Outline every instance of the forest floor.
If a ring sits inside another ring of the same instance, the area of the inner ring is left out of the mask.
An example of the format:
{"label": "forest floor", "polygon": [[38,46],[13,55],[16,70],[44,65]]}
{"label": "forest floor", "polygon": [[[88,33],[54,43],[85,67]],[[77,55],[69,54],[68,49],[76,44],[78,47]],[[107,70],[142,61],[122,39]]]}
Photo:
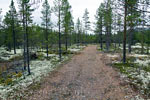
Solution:
{"label": "forest floor", "polygon": [[130,86],[123,81],[125,80],[121,78],[119,74],[115,69],[110,66],[106,64],[106,62],[108,63],[109,62],[109,58],[97,50],[97,46],[95,45],[90,45],[84,49],[80,54],[74,56],[69,62],[65,64],[57,70],[49,75],[49,76],[45,77],[41,84],[40,88],[36,89],[31,96],[25,97],[25,99],[30,100],[132,100],[130,99],[135,100],[134,98],[137,94]]}

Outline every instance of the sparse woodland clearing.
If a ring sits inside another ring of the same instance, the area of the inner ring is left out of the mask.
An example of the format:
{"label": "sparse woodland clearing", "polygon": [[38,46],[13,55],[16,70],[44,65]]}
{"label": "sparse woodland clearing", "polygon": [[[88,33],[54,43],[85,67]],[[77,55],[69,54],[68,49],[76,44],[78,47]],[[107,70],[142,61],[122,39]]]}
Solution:
{"label": "sparse woodland clearing", "polygon": [[[92,0],[94,1],[80,0],[3,0],[0,5],[0,99],[5,100],[150,100],[150,19],[150,0]],[[87,7],[81,15],[82,7]]]}

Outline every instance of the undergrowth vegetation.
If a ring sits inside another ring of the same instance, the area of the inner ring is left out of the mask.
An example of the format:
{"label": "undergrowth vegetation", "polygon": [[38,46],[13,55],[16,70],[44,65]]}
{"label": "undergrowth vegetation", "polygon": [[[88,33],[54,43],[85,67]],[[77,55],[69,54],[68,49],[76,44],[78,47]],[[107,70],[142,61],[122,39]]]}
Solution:
{"label": "undergrowth vegetation", "polygon": [[[48,75],[48,73],[56,69],[58,65],[59,65],[71,57],[70,55],[76,54],[77,53],[85,47],[86,46],[78,46],[74,45],[70,47],[68,51],[64,52],[62,58],[63,59],[60,63],[59,59],[59,55],[53,51],[49,51],[49,53],[48,58],[45,52],[41,51],[34,52],[36,53],[36,59],[31,60],[30,65],[31,65],[30,67],[31,71],[31,75],[27,75],[29,74],[25,71],[23,69],[23,66],[21,66],[19,67],[23,70],[18,71],[14,72],[16,71],[11,72],[7,73],[9,70],[7,67],[7,65],[4,66],[5,70],[4,69],[0,70],[0,98],[3,99],[17,99],[24,96],[23,95],[23,94],[27,87],[28,87],[33,84],[37,84],[42,78],[43,77]],[[7,62],[7,60],[10,64],[12,58],[13,59],[17,60],[14,58],[9,57],[11,58],[4,61]],[[22,59],[21,57],[17,57],[17,59],[21,60]],[[5,71],[6,71],[7,74],[5,74]],[[20,91],[19,95],[18,92],[18,91]],[[20,66],[16,66],[16,68],[18,67]],[[3,54],[5,53],[4,51]],[[9,53],[8,51],[7,53]]]}
{"label": "undergrowth vegetation", "polygon": [[[137,90],[139,91],[139,93],[143,95],[147,98],[149,98],[150,96],[150,57],[147,53],[146,49],[148,48],[144,47],[144,54],[141,54],[140,49],[141,51],[141,46],[139,43],[132,46],[132,53],[127,53],[127,57],[125,65],[120,58],[122,58],[122,57],[121,53],[122,49],[121,47],[116,47],[119,49],[115,49],[115,46],[112,45],[111,47],[111,51],[106,54],[109,59],[111,59],[111,63],[113,67],[119,69],[117,70],[121,73],[121,77],[125,78],[125,82],[126,81]],[[104,45],[104,49],[103,50],[97,49],[104,53],[105,53],[106,50]],[[144,100],[143,98],[142,100]]]}

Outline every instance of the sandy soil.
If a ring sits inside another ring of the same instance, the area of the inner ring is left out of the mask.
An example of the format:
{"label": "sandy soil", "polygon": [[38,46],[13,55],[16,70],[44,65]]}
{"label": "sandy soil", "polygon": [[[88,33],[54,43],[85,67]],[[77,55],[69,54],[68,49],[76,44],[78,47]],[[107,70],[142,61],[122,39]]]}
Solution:
{"label": "sandy soil", "polygon": [[82,51],[80,55],[75,55],[68,63],[63,65],[60,69],[56,71],[49,76],[45,78],[41,85],[41,88],[35,91],[34,91],[33,95],[25,99],[30,100],[130,100],[133,95],[135,95],[135,94],[129,86],[130,85],[125,84],[121,78],[119,76],[118,72],[116,72],[113,68],[108,65],[104,64],[106,63],[106,59],[103,54],[97,51],[96,46],[92,45],[90,45]]}

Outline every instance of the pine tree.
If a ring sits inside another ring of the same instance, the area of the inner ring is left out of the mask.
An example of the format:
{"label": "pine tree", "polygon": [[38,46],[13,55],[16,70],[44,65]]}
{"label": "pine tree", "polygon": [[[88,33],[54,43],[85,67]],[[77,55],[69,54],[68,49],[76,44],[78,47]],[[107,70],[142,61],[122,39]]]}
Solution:
{"label": "pine tree", "polygon": [[[86,7],[83,17],[84,27],[85,33],[85,37],[88,33],[89,30],[90,32],[90,27],[89,14],[88,9]],[[86,36],[84,42],[88,42],[86,40],[87,38]]]}
{"label": "pine tree", "polygon": [[128,45],[129,53],[131,53],[132,49],[131,50],[131,46],[133,43],[133,33],[134,29],[137,25],[139,20],[140,15],[139,11],[136,11],[138,10],[134,8],[137,7],[138,9],[138,1],[140,0],[131,0],[133,1],[128,1],[128,7],[127,11],[128,9],[128,14],[127,19],[128,25],[130,29],[129,30],[129,39],[128,37],[129,41],[128,39]]}
{"label": "pine tree", "polygon": [[61,21],[62,15],[61,17],[62,13],[62,0],[55,0],[54,2],[54,6],[53,11],[54,11],[56,16],[58,17],[58,21],[57,26],[58,24],[59,38],[59,56],[61,62],[62,55],[61,42],[61,31],[62,19]]}
{"label": "pine tree", "polygon": [[71,20],[71,10],[70,12],[71,8],[71,7],[68,1],[69,0],[63,0],[62,3],[63,7],[62,8],[62,13],[63,19],[62,20],[65,34],[65,42],[66,52],[68,48],[68,37],[69,27]]}
{"label": "pine tree", "polygon": [[112,32],[111,34],[112,30],[111,32],[112,28],[112,15],[113,17],[112,10],[112,4],[111,0],[106,0],[104,4],[105,5],[104,18],[104,22],[106,34],[106,41],[105,39],[106,43],[106,51],[109,51],[110,46],[112,41],[111,36]]}
{"label": "pine tree", "polygon": [[12,24],[11,22],[12,26],[12,30],[13,36],[12,34],[13,38],[13,42],[14,50],[14,54],[16,54],[16,35],[15,28],[17,24],[18,20],[17,21],[18,17],[14,4],[13,0],[11,2],[10,8],[11,10],[10,9],[12,20]]}
{"label": "pine tree", "polygon": [[4,25],[5,36],[4,39],[5,37],[5,42],[4,43],[6,47],[7,47],[10,52],[11,50],[11,48],[12,44],[11,46],[12,40],[11,36],[12,38],[12,33],[11,35],[12,31],[11,33],[12,28],[11,25],[11,21],[12,21],[10,12],[11,11],[7,12],[5,16],[3,21]]}
{"label": "pine tree", "polygon": [[81,41],[80,37],[81,39],[81,22],[79,18],[78,17],[76,25],[77,31],[77,39],[78,47],[80,45]]}
{"label": "pine tree", "polygon": [[29,35],[28,37],[29,33],[29,26],[32,22],[32,16],[31,16],[33,11],[35,10],[30,8],[32,7],[31,6],[29,2],[31,1],[29,0],[20,0],[19,5],[20,3],[19,7],[20,5],[20,14],[22,18],[22,22],[24,35],[24,68],[26,71],[26,62],[27,64],[28,72],[29,76],[31,74],[30,70],[30,66],[29,61],[30,63],[29,52]]}
{"label": "pine tree", "polygon": [[74,25],[73,18],[71,14],[70,24],[69,22],[69,27],[70,39],[70,47],[72,45],[73,41],[72,37],[73,38]]}
{"label": "pine tree", "polygon": [[96,23],[96,31],[99,35],[99,41],[101,49],[102,51],[103,49],[103,37],[102,39],[103,33],[102,35],[103,29],[103,23],[104,15],[103,17],[104,13],[104,4],[102,3],[99,7],[97,11],[96,18],[97,22]]}
{"label": "pine tree", "polygon": [[126,41],[127,27],[127,6],[128,8],[127,4],[127,0],[125,0],[124,4],[125,2],[124,7],[124,34],[123,38],[124,36],[123,41],[123,62],[125,65],[126,61]]}
{"label": "pine tree", "polygon": [[2,9],[0,7],[0,37],[1,43],[0,41],[0,46],[3,45],[4,45],[4,38],[2,30],[3,29],[2,26],[2,17],[1,12],[2,14]]}
{"label": "pine tree", "polygon": [[2,14],[2,9],[0,7],[0,26],[1,28],[2,19],[1,12]]}
{"label": "pine tree", "polygon": [[147,18],[146,13],[148,12],[146,12],[148,9],[149,0],[140,0],[140,2],[143,6],[141,8],[140,14],[141,13],[140,19],[141,17],[141,22],[140,23],[142,26],[143,31],[141,33],[141,46],[142,46],[141,50],[141,54],[145,53],[144,52],[144,48],[145,36],[144,37],[145,32],[144,29],[146,25],[146,18],[147,20],[146,16]]}
{"label": "pine tree", "polygon": [[119,17],[118,15],[117,22],[118,27],[117,36],[119,44],[119,48],[121,45],[120,46],[121,43],[121,38],[120,34],[121,32],[121,23],[122,23],[120,15]]}
{"label": "pine tree", "polygon": [[[18,24],[18,15],[15,8],[14,3],[14,1],[12,0],[10,5],[10,9],[6,14],[4,21],[4,22],[7,27],[7,31],[6,29],[7,33],[7,36],[8,34],[6,41],[7,41],[6,45],[7,43],[10,50],[11,46],[11,42],[13,41],[13,44],[14,54],[16,54],[16,28]],[[11,38],[12,36],[12,40]],[[10,34],[11,33],[13,34]]]}
{"label": "pine tree", "polygon": [[43,21],[42,24],[43,27],[44,25],[45,33],[46,45],[47,55],[48,58],[48,30],[51,25],[51,11],[50,6],[48,2],[48,0],[45,0],[42,6],[43,6],[43,8],[41,12],[43,16],[41,17]]}

